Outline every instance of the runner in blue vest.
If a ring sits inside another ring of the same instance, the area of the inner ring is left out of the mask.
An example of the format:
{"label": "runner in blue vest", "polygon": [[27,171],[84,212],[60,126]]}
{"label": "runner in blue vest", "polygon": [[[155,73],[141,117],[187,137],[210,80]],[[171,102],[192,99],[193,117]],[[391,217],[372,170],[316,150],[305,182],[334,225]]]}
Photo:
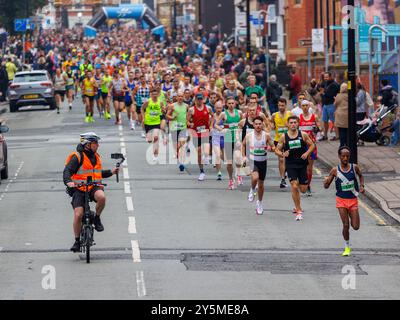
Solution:
{"label": "runner in blue vest", "polygon": [[[343,225],[343,235],[345,242],[345,249],[342,255],[345,256],[349,256],[351,252],[349,237],[350,222],[353,229],[358,230],[360,226],[360,219],[358,209],[358,196],[359,192],[364,193],[364,179],[361,171],[358,165],[349,163],[350,155],[350,149],[346,146],[341,146],[338,151],[340,162],[338,166],[331,169],[329,176],[324,179],[324,186],[327,190],[335,178],[336,192],[336,206],[338,209]],[[358,175],[360,183],[359,187],[356,175]]]}

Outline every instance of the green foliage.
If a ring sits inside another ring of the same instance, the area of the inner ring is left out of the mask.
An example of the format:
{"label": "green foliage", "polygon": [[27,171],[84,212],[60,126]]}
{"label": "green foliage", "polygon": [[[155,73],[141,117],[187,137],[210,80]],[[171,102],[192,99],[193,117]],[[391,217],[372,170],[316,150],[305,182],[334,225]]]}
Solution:
{"label": "green foliage", "polygon": [[14,33],[14,20],[20,18],[27,18],[33,14],[36,10],[36,9],[44,6],[49,2],[46,0],[0,0],[0,26],[4,27],[9,33]]}

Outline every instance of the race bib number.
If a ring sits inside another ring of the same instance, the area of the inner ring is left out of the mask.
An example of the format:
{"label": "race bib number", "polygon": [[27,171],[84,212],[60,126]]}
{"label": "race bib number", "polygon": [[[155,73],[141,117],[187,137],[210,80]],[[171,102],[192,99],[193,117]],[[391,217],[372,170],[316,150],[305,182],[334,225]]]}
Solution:
{"label": "race bib number", "polygon": [[312,126],[301,126],[300,129],[302,131],[313,131],[314,129],[314,127]]}
{"label": "race bib number", "polygon": [[278,129],[278,133],[283,134],[287,132],[288,131],[287,127],[279,127]]}
{"label": "race bib number", "polygon": [[202,127],[197,127],[197,133],[203,133],[207,131],[206,126],[200,126]]}
{"label": "race bib number", "polygon": [[289,149],[296,149],[301,148],[301,142],[298,138],[297,140],[292,140],[288,142],[289,146]]}
{"label": "race bib number", "polygon": [[180,123],[177,123],[176,122],[175,127],[177,130],[181,130],[185,128],[184,124]]}
{"label": "race bib number", "polygon": [[354,183],[354,181],[351,181],[347,182],[343,182],[341,183],[341,187],[342,191],[351,191],[351,192],[355,190]]}
{"label": "race bib number", "polygon": [[150,116],[154,117],[159,115],[159,112],[157,111],[150,111]]}

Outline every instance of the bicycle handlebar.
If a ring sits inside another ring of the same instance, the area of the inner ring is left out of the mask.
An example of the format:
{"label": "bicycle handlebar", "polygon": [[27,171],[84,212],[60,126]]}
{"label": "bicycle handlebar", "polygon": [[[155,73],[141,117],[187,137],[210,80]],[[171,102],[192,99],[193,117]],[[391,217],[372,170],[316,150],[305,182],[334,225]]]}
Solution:
{"label": "bicycle handlebar", "polygon": [[88,183],[86,182],[84,183],[80,183],[75,186],[78,187],[92,186],[105,187],[108,185],[106,184],[96,182],[92,182]]}

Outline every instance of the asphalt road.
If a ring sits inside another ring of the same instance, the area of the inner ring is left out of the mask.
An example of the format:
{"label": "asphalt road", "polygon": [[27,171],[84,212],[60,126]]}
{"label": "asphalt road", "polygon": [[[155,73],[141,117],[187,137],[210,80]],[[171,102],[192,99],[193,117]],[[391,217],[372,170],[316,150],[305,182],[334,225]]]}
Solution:
{"label": "asphalt road", "polygon": [[[83,123],[83,106],[77,101],[71,111],[64,109],[60,115],[48,110],[35,111],[31,110],[3,115],[9,127],[10,180],[2,182],[0,189],[0,299],[289,299],[400,299],[400,228],[391,221],[381,217],[378,210],[364,202],[361,207],[361,229],[351,233],[353,256],[348,258],[341,257],[344,243],[341,234],[341,224],[335,205],[334,190],[323,190],[321,172],[314,179],[314,197],[304,199],[305,219],[297,223],[290,212],[292,207],[290,190],[280,190],[276,157],[270,154],[263,216],[256,216],[253,205],[247,202],[249,180],[238,190],[228,192],[225,172],[223,182],[215,181],[215,169],[208,167],[206,181],[198,183],[196,166],[190,164],[185,174],[179,174],[175,164],[150,165],[145,159],[149,148],[140,134],[129,130],[126,119],[123,127],[95,117],[96,123],[88,125]],[[118,185],[114,177],[107,181],[107,206],[102,218],[106,230],[102,233],[96,233],[92,264],[86,264],[83,256],[68,251],[73,242],[72,225],[72,210],[62,182],[62,170],[68,154],[75,149],[80,133],[93,130],[103,137],[100,150],[105,168],[111,168],[115,164],[109,155],[114,152],[126,152],[127,160]],[[349,278],[348,272],[355,272],[354,278]]]}

